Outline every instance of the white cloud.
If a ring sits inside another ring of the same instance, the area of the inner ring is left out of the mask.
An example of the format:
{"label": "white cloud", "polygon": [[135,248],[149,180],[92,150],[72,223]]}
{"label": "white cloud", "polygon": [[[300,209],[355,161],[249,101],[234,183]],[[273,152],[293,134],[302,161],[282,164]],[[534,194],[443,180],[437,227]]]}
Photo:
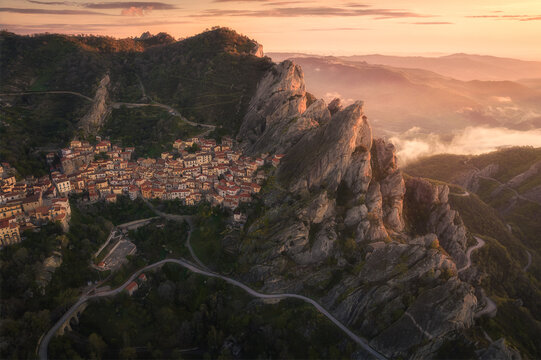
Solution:
{"label": "white cloud", "polygon": [[511,103],[512,101],[513,100],[509,97],[494,96],[496,97],[492,97],[497,101],[503,103]]}
{"label": "white cloud", "polygon": [[389,141],[393,143],[397,149],[397,154],[399,161],[402,166],[415,160],[421,157],[444,153],[467,155],[475,155],[494,151],[499,148],[511,146],[528,146],[541,147],[541,129],[521,131],[503,128],[469,127],[453,135],[451,140],[445,141],[441,136],[432,133],[428,134],[424,134],[420,133],[419,128],[412,128],[404,133],[390,138]]}

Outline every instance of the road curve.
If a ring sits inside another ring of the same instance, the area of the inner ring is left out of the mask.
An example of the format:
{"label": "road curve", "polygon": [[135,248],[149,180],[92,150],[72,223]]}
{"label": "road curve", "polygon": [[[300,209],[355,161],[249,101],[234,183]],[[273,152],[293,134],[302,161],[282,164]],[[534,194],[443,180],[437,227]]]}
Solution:
{"label": "road curve", "polygon": [[451,192],[448,194],[455,196],[462,197],[466,197],[470,196],[470,193],[466,190],[464,190],[464,193],[455,193]]}
{"label": "road curve", "polygon": [[191,237],[191,231],[194,227],[193,222],[193,215],[181,215],[165,213],[158,210],[148,200],[143,198],[143,200],[150,208],[153,212],[162,217],[168,220],[177,221],[186,221],[190,228],[190,232],[188,236],[185,244],[189,251],[192,258],[202,269],[209,270],[208,268],[197,256],[191,245],[190,239]]}
{"label": "road curve", "polygon": [[195,265],[183,259],[165,259],[140,269],[136,272],[122,285],[116,289],[99,293],[89,296],[83,295],[53,326],[43,337],[39,347],[39,360],[47,360],[47,351],[49,342],[65,321],[67,321],[79,307],[79,306],[88,301],[92,300],[116,295],[123,291],[127,285],[143,272],[160,267],[167,263],[172,263],[177,264],[195,273],[206,276],[223,280],[230,284],[238,287],[255,297],[265,299],[273,299],[294,298],[302,300],[314,306],[319,312],[323,314],[351,338],[355,342],[377,359],[382,360],[386,358],[371,347],[366,340],[358,336],[350,330],[317,302],[310,298],[301,295],[288,293],[276,294],[265,294],[257,292],[246,285],[238,281],[222,275],[206,270],[201,269]]}
{"label": "road curve", "polygon": [[[483,309],[474,314],[474,317],[477,318],[482,316],[486,314],[490,314],[497,311],[497,306],[495,302],[486,295],[484,290],[482,290],[482,297],[487,305]],[[471,256],[472,252],[482,247],[486,244],[484,240],[476,236],[473,237],[477,240],[477,244],[468,248],[466,254],[467,260],[467,264],[457,271],[459,273],[471,267]]]}
{"label": "road curve", "polygon": [[472,252],[484,246],[485,245],[485,241],[480,238],[476,236],[473,237],[477,240],[477,244],[468,248],[466,253],[467,263],[462,268],[458,269],[458,273],[459,273],[467,269],[471,266],[471,256]]}
{"label": "road curve", "polygon": [[484,315],[490,314],[494,314],[497,310],[497,306],[495,302],[487,296],[483,290],[482,292],[483,298],[486,303],[486,306],[481,310],[474,314],[474,318],[478,318]]}

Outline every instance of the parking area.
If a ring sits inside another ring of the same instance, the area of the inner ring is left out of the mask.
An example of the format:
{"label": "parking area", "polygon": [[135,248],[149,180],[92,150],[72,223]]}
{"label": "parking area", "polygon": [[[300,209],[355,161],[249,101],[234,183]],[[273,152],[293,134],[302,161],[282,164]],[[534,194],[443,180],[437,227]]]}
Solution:
{"label": "parking area", "polygon": [[123,236],[119,234],[118,239],[116,243],[105,257],[102,262],[98,263],[98,268],[103,271],[108,270],[116,270],[121,266],[128,261],[126,257],[135,253],[137,249],[136,245]]}

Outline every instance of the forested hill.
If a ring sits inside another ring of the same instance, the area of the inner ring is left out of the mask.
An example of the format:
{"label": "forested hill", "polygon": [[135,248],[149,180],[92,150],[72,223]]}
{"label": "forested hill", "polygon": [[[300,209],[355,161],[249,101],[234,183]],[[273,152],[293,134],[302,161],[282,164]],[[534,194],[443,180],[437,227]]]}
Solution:
{"label": "forested hill", "polygon": [[[192,37],[177,41],[163,33],[153,36],[146,34],[138,38],[116,39],[109,37],[48,34],[21,36],[4,31],[0,33],[0,66],[2,73],[0,84],[0,136],[10,140],[0,143],[0,159],[12,162],[26,174],[39,165],[35,158],[36,150],[63,146],[75,135],[83,136],[80,122],[95,106],[92,102],[103,78],[108,74],[110,81],[105,88],[105,105],[102,110],[103,118],[99,127],[106,127],[112,116],[111,105],[117,102],[144,103],[156,102],[172,106],[191,121],[220,125],[225,132],[236,133],[258,82],[272,64],[269,58],[254,56],[259,45],[254,41],[227,28],[217,28]],[[81,94],[38,94],[12,95],[13,93],[67,91]],[[159,128],[149,132],[159,134],[167,130]],[[130,139],[129,134],[121,134],[124,139]],[[154,139],[161,146],[162,139]],[[144,114],[138,122],[144,122]]]}

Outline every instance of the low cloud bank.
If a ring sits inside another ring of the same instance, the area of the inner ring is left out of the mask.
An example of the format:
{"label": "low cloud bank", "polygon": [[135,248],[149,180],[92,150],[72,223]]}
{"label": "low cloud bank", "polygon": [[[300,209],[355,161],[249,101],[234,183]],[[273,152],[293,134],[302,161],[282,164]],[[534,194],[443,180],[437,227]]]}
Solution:
{"label": "low cloud bank", "polygon": [[393,143],[397,149],[398,161],[402,166],[412,162],[422,157],[438,154],[445,153],[465,155],[475,155],[494,151],[502,147],[517,146],[528,146],[541,147],[541,129],[537,129],[525,131],[521,131],[504,128],[469,127],[457,133],[449,139],[445,139],[441,136],[433,133],[427,134],[421,133],[420,128],[415,127],[402,134],[389,138],[389,141]]}

